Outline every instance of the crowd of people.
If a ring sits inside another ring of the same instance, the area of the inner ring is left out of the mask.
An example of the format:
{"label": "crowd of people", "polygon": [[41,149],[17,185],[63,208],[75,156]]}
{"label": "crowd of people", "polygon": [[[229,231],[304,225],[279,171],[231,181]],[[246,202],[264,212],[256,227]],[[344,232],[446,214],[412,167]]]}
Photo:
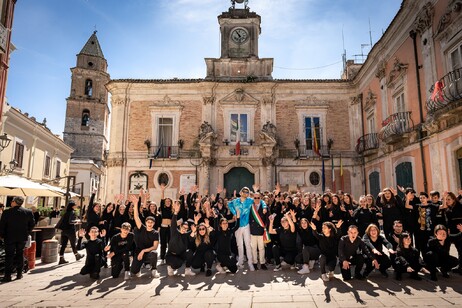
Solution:
{"label": "crowd of people", "polygon": [[[85,256],[77,251],[85,248],[86,261],[80,273],[98,280],[101,268],[110,264],[112,277],[117,279],[124,270],[124,279],[141,276],[144,270],[149,271],[151,277],[158,278],[157,265],[166,265],[169,277],[184,268],[184,276],[221,274],[261,270],[293,270],[302,275],[318,270],[321,278],[325,283],[333,279],[335,269],[338,265],[343,280],[365,279],[376,270],[383,278],[394,272],[395,279],[400,280],[405,276],[418,280],[427,274],[432,281],[438,281],[438,276],[449,277],[451,272],[462,274],[462,189],[457,195],[451,192],[440,193],[436,191],[416,193],[414,189],[398,187],[404,196],[400,197],[394,188],[385,188],[378,196],[362,195],[357,200],[350,194],[339,191],[335,193],[328,191],[322,194],[303,192],[282,192],[279,185],[272,191],[260,191],[258,185],[244,187],[227,199],[225,189],[218,187],[214,195],[205,192],[201,195],[195,186],[187,193],[181,190],[176,200],[164,196],[165,186],[161,186],[161,199],[159,207],[144,190],[127,198],[118,194],[114,201],[105,206],[95,201],[94,193],[84,211],[83,228],[76,230],[80,223],[75,214],[76,204],[71,200],[56,227],[61,230],[61,247],[59,264],[66,264],[64,250],[69,240],[77,261]],[[0,222],[0,236],[5,237],[6,212]],[[449,253],[452,243],[456,247],[458,258]],[[11,265],[8,274],[14,272]]]}

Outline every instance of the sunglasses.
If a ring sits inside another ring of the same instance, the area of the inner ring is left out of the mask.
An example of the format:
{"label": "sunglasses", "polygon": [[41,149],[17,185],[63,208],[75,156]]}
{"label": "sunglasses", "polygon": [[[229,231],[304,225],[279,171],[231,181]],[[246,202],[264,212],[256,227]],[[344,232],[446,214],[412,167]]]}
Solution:
{"label": "sunglasses", "polygon": [[205,231],[207,229],[205,228],[200,228],[197,230],[201,231]]}
{"label": "sunglasses", "polygon": [[262,199],[260,197],[256,197],[253,199]]}
{"label": "sunglasses", "polygon": [[242,193],[244,193],[248,194],[250,192],[248,191],[242,191]]}

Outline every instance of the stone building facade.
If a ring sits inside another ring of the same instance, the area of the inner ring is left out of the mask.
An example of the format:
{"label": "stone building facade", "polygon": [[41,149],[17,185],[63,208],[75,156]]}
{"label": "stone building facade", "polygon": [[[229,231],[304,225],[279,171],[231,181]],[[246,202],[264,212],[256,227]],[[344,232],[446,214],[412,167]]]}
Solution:
{"label": "stone building facade", "polygon": [[[141,187],[149,190],[154,199],[158,199],[160,183],[167,186],[167,196],[176,197],[179,190],[197,184],[202,192],[214,192],[217,185],[225,187],[229,194],[243,186],[258,183],[263,190],[271,190],[278,181],[284,188],[320,192],[324,189],[342,189],[356,196],[368,192],[376,193],[384,186],[413,186],[416,190],[455,189],[461,186],[462,150],[460,71],[462,48],[460,1],[451,0],[415,1],[404,0],[399,11],[382,37],[375,45],[363,65],[348,61],[342,80],[279,80],[272,77],[273,59],[258,58],[258,44],[261,17],[245,8],[231,8],[218,17],[221,34],[221,57],[217,59],[206,58],[206,76],[202,79],[141,80],[137,79],[113,79],[105,86],[111,94],[112,113],[111,134],[107,164],[107,197],[120,193],[137,193]],[[440,90],[434,92],[435,83],[440,80]]]}

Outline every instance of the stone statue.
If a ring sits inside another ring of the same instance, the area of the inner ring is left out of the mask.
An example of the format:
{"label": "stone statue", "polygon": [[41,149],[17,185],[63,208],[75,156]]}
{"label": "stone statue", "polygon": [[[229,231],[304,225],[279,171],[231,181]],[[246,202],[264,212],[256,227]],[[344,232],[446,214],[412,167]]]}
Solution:
{"label": "stone statue", "polygon": [[231,0],[231,6],[232,4],[231,8],[234,9],[235,9],[235,4],[238,3],[240,3],[238,4],[244,3],[244,8],[247,9],[248,9],[248,0]]}
{"label": "stone statue", "polygon": [[211,125],[206,121],[203,122],[200,127],[199,137],[200,141],[202,139],[210,133],[213,133],[214,131]]}
{"label": "stone statue", "polygon": [[262,132],[263,132],[272,137],[275,139],[276,137],[276,133],[277,131],[276,126],[269,121],[267,121],[266,124],[263,125]]}

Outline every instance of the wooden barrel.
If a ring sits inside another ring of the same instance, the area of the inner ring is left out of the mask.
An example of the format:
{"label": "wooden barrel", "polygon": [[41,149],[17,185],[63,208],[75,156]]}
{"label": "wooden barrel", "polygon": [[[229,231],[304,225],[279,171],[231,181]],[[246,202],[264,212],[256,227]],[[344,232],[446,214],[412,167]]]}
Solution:
{"label": "wooden barrel", "polygon": [[33,269],[35,268],[36,254],[36,241],[32,241],[31,243],[31,247],[27,248],[24,249],[24,255],[28,262],[28,265],[29,269]]}
{"label": "wooden barrel", "polygon": [[41,259],[42,263],[53,263],[58,261],[58,241],[54,239],[50,239],[48,240],[44,240],[42,243]]}

